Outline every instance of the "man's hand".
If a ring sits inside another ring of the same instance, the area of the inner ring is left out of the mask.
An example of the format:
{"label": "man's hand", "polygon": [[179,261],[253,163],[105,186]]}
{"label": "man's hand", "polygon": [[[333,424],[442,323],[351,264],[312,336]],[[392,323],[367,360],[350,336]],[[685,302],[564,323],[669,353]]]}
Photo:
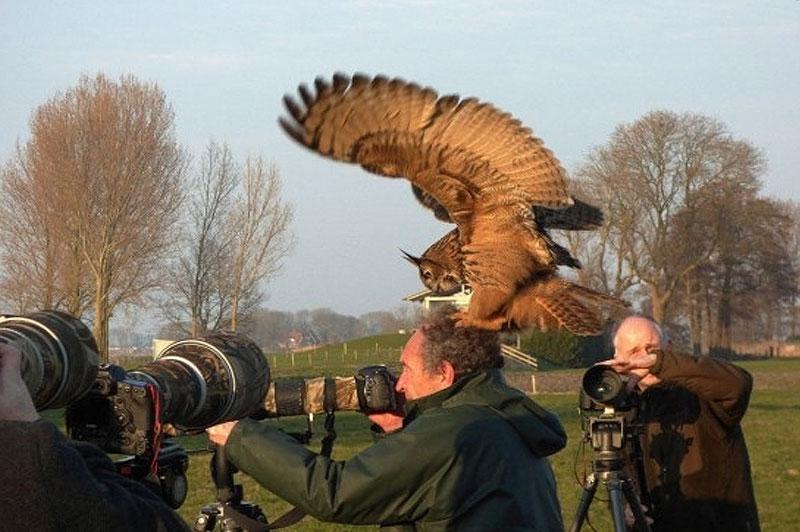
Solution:
{"label": "man's hand", "polygon": [[382,412],[369,415],[368,417],[372,422],[381,427],[381,428],[386,434],[402,429],[404,416],[401,414],[394,412]]}
{"label": "man's hand", "polygon": [[236,425],[238,421],[230,421],[206,428],[206,432],[208,433],[209,440],[213,443],[221,446],[226,444],[230,434]]}
{"label": "man's hand", "polygon": [[0,343],[0,420],[13,421],[37,421],[40,417],[36,410],[29,392],[21,376],[21,353],[14,347],[8,344]]}
{"label": "man's hand", "polygon": [[654,352],[647,352],[639,356],[632,356],[626,359],[618,358],[614,358],[601,363],[610,366],[619,373],[632,373],[641,377],[649,373],[650,369],[656,364],[657,356]]}
{"label": "man's hand", "polygon": [[643,390],[661,383],[661,379],[650,373],[651,369],[656,364],[660,350],[656,348],[652,349],[649,348],[640,350],[627,356],[621,356],[617,353],[613,359],[606,360],[598,363],[609,366],[620,374],[626,374],[632,377],[629,386],[637,386]]}

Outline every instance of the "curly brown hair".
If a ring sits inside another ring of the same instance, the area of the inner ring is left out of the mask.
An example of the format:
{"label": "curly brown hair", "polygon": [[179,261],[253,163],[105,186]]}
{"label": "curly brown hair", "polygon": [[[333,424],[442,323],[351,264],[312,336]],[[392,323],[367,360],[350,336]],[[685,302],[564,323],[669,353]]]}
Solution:
{"label": "curly brown hair", "polygon": [[419,329],[422,333],[424,338],[422,355],[426,371],[431,372],[436,370],[443,361],[448,361],[453,367],[457,377],[471,372],[494,368],[501,368],[505,362],[501,354],[499,338],[497,332],[470,327],[457,327],[450,315],[456,310],[453,306],[448,305],[438,309],[426,316],[420,324]]}

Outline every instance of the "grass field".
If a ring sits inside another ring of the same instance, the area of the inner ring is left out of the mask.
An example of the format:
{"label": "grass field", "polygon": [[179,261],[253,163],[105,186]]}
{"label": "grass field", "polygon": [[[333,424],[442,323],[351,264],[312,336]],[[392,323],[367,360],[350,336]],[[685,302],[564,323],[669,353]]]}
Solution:
{"label": "grass field", "polygon": [[[743,423],[751,458],[753,475],[763,530],[778,532],[800,529],[800,392],[800,360],[767,360],[741,363],[755,375],[755,387],[749,409]],[[581,488],[575,479],[576,459],[581,437],[580,421],[577,411],[577,394],[573,393],[535,395],[536,400],[559,416],[564,424],[569,437],[567,448],[551,458],[558,481],[558,488],[566,527],[571,523]],[[216,499],[208,471],[209,453],[200,451],[192,454],[189,473],[190,495],[180,512],[187,521],[193,523],[203,505]],[[358,413],[337,413],[337,431],[339,436],[334,447],[334,459],[346,459],[371,443],[366,419]],[[242,474],[236,478],[244,487],[246,499],[259,504],[270,519],[275,519],[290,507]],[[600,490],[597,501],[591,505],[590,520],[597,530],[612,530],[606,507],[599,499]],[[349,530],[355,527],[322,523],[307,517],[292,528],[296,530]],[[304,422],[297,419],[270,421],[294,431],[302,427]],[[204,437],[187,438],[183,443],[187,449],[204,449]],[[578,381],[581,370],[553,372],[562,379]],[[349,365],[330,369],[330,374],[348,374]],[[322,434],[322,419],[315,420],[316,435]],[[579,459],[577,468],[582,472],[591,465]],[[311,447],[316,450],[320,446],[316,438]],[[587,460],[592,457],[588,451],[583,457]]]}

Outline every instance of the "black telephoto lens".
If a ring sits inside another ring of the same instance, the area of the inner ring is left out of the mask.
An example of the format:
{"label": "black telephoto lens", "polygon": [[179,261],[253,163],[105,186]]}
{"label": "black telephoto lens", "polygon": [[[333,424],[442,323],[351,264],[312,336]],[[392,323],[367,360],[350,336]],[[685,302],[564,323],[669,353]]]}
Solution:
{"label": "black telephoto lens", "polygon": [[22,352],[22,375],[37,410],[62,407],[84,395],[91,387],[95,379],[99,360],[96,343],[89,329],[79,319],[60,311],[47,310],[19,316],[0,316],[0,342],[11,344]]}
{"label": "black telephoto lens", "polygon": [[225,421],[243,418],[261,408],[269,386],[269,368],[261,350],[257,345],[243,335],[231,333],[215,333],[202,338],[178,341],[170,345],[160,353],[157,360],[127,373],[128,378],[150,383],[158,389],[162,400],[160,418],[162,422],[170,423],[183,430],[199,430]]}

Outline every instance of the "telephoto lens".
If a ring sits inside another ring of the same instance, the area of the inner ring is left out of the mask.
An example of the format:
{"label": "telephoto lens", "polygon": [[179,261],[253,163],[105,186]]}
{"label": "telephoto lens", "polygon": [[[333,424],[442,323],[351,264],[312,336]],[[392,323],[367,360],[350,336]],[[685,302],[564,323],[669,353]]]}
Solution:
{"label": "telephoto lens", "polygon": [[162,351],[155,361],[127,373],[126,378],[152,384],[160,391],[160,420],[187,431],[200,430],[225,421],[243,418],[260,409],[269,386],[270,376],[268,364],[259,347],[243,335],[219,332],[197,339],[189,339],[175,342]]}
{"label": "telephoto lens", "polygon": [[22,353],[22,376],[38,410],[62,407],[84,395],[91,387],[95,379],[99,360],[96,343],[89,329],[79,319],[60,311],[47,310],[18,316],[0,316],[0,343],[11,344]]}
{"label": "telephoto lens", "polygon": [[258,414],[267,417],[275,417],[325,413],[340,410],[360,411],[367,414],[382,412],[396,412],[400,406],[400,400],[395,392],[396,378],[384,365],[362,367],[354,377],[291,377],[274,379],[270,386],[264,402],[264,411]]}

